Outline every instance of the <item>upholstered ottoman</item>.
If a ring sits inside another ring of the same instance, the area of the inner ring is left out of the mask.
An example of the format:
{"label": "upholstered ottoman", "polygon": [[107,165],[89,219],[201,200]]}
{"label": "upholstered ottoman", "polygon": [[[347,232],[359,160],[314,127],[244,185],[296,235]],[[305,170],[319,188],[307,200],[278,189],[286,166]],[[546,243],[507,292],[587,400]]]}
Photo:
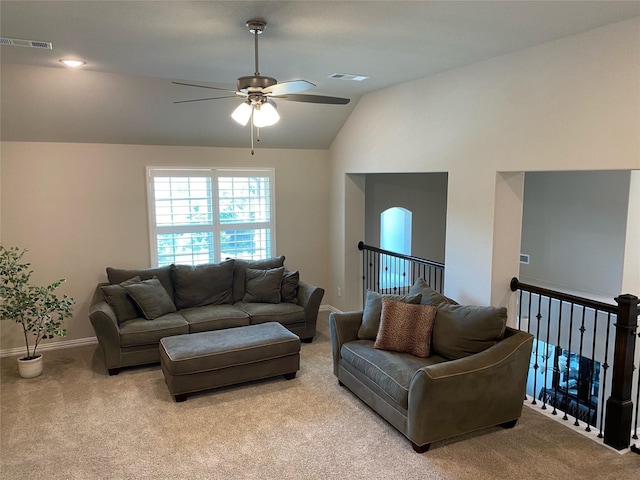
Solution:
{"label": "upholstered ottoman", "polygon": [[161,367],[167,385],[176,402],[184,401],[189,393],[281,375],[289,380],[294,378],[299,367],[300,338],[276,322],[266,323],[220,330],[166,337],[160,340],[160,351]]}

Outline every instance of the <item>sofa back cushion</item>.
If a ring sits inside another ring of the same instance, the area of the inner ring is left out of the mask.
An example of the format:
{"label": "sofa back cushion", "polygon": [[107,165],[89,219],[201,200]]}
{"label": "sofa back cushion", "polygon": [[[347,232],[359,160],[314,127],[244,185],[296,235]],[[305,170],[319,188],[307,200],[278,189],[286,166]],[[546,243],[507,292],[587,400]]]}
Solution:
{"label": "sofa back cushion", "polygon": [[457,359],[481,352],[494,345],[499,341],[503,339],[507,320],[507,311],[504,307],[449,305],[438,305],[432,339],[432,351],[448,359]]}
{"label": "sofa back cushion", "polygon": [[148,280],[156,276],[172,300],[174,299],[174,290],[172,278],[171,266],[164,266],[164,267],[130,270],[132,269],[117,269],[110,267],[106,268],[107,277],[110,284],[119,284],[138,275],[142,280]]}
{"label": "sofa back cushion", "polygon": [[181,309],[216,304],[224,304],[233,303],[232,287],[233,283],[235,261],[231,259],[218,263],[194,266],[182,265],[172,265],[172,271],[175,296],[174,300],[177,308]]}
{"label": "sofa back cushion", "polygon": [[410,304],[394,301],[383,297],[380,325],[374,348],[391,351],[408,353],[418,357],[425,358],[430,356],[431,339],[436,315],[436,307],[429,305]]}
{"label": "sofa back cushion", "polygon": [[240,302],[244,298],[246,281],[245,270],[248,268],[263,270],[282,267],[284,264],[285,256],[280,256],[267,259],[257,260],[251,260],[235,259],[233,278],[233,302]]}
{"label": "sofa back cushion", "polygon": [[363,320],[358,332],[358,339],[363,340],[375,340],[379,330],[382,307],[382,298],[385,297],[395,301],[413,304],[419,304],[421,300],[421,295],[385,295],[372,291],[367,291],[363,314]]}
{"label": "sofa back cushion", "polygon": [[275,304],[281,302],[281,287],[284,271],[284,267],[269,269],[268,270],[249,268],[245,269],[245,279],[246,277],[245,292],[242,302],[247,303],[270,303]]}
{"label": "sofa back cushion", "polygon": [[282,280],[281,291],[280,290],[281,298],[281,302],[289,303],[293,303],[297,304],[297,298],[299,282],[299,273],[297,270],[292,272],[285,269]]}

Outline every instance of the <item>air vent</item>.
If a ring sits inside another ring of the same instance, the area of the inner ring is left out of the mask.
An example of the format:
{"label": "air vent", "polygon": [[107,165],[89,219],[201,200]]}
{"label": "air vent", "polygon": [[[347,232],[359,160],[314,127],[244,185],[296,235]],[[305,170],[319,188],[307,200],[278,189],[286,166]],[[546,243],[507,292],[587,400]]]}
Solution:
{"label": "air vent", "polygon": [[528,254],[522,254],[521,252],[520,257],[520,263],[523,264],[527,264],[527,266],[530,262],[530,255]]}
{"label": "air vent", "polygon": [[35,48],[48,49],[52,49],[53,47],[52,42],[19,39],[3,37],[0,37],[0,45],[9,46],[14,46]]}
{"label": "air vent", "polygon": [[363,81],[371,77],[368,76],[352,74],[336,73],[335,73],[331,75],[330,74],[329,78],[343,80],[358,81]]}

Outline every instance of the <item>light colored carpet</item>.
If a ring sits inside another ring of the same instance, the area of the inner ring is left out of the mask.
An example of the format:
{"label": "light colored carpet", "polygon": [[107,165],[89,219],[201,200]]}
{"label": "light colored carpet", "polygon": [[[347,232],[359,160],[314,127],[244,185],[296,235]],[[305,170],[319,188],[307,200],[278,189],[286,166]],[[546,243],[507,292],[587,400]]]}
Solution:
{"label": "light colored carpet", "polygon": [[541,479],[564,478],[618,479],[639,478],[640,456],[633,454],[619,455],[550,420],[527,407],[514,430],[496,428],[432,445],[430,452],[416,455],[407,440],[354,396],[339,386],[332,372],[326,312],[321,312],[319,332],[312,344],[302,344],[301,368],[295,380],[286,381],[283,377],[197,394],[176,405],[167,391],[159,366],[126,369],[116,377],[107,376],[98,346],[72,348],[45,352],[45,373],[37,379],[19,379],[14,357],[1,359],[1,424],[0,478],[5,479],[337,479]]}

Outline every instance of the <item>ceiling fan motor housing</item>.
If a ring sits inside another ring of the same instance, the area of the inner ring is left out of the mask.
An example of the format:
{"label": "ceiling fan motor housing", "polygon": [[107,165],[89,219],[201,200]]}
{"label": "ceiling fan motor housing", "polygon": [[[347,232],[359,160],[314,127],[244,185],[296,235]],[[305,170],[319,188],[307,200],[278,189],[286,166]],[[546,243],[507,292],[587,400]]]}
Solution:
{"label": "ceiling fan motor housing", "polygon": [[275,78],[263,76],[245,76],[237,79],[237,87],[238,91],[245,93],[255,93],[262,92],[263,89],[276,84],[278,82]]}

